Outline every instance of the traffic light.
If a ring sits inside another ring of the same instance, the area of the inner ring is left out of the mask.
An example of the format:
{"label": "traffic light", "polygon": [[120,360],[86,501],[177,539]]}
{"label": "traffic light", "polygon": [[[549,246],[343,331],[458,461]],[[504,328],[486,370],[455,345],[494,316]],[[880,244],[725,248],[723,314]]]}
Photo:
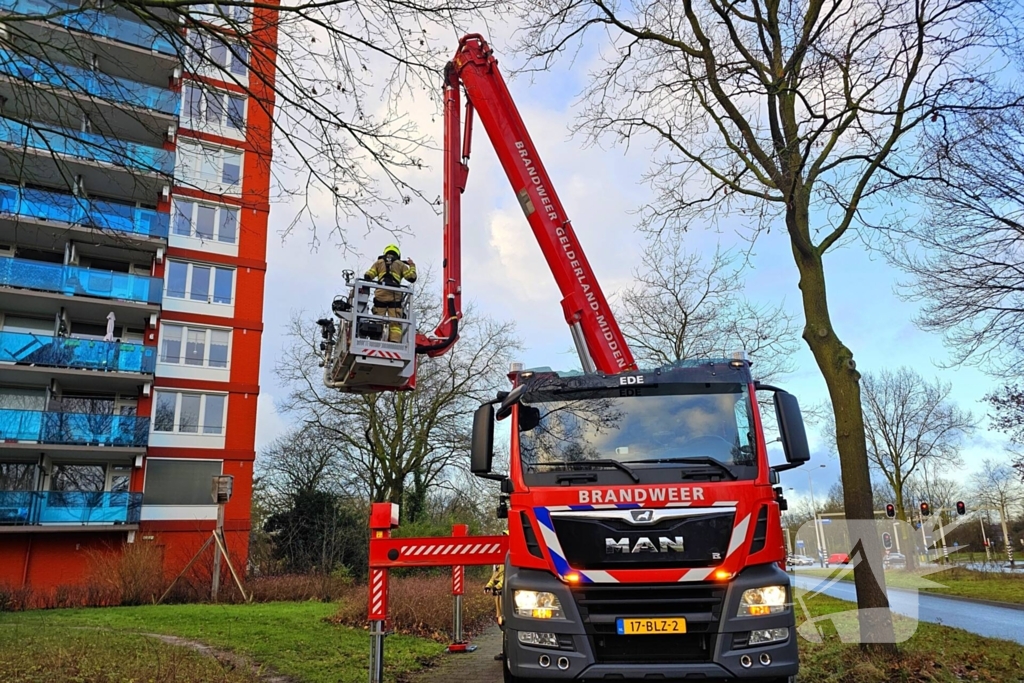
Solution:
{"label": "traffic light", "polygon": [[958,515],[965,515],[967,511],[965,503],[962,501],[957,501],[955,505],[956,509]]}
{"label": "traffic light", "polygon": [[883,546],[885,550],[891,550],[893,545],[892,540],[891,533],[885,532],[882,536]]}
{"label": "traffic light", "polygon": [[920,512],[922,517],[930,516],[930,507],[929,503],[925,502],[920,502]]}
{"label": "traffic light", "polygon": [[894,505],[890,503],[886,505],[886,516],[889,518],[895,518],[895,509]]}

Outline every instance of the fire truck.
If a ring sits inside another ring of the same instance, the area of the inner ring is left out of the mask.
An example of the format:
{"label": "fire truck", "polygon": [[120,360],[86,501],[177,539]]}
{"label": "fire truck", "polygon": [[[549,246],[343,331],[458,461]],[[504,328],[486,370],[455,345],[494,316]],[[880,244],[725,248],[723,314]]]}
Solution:
{"label": "fire truck", "polygon": [[[460,196],[466,186],[474,111],[479,116],[562,294],[562,307],[584,371],[567,373],[513,366],[510,387],[476,410],[472,427],[471,470],[477,476],[500,481],[499,516],[508,519],[509,536],[503,591],[503,667],[506,683],[534,680],[607,680],[794,681],[798,666],[795,624],[780,518],[785,505],[778,473],[808,461],[809,450],[797,399],[781,389],[754,381],[746,355],[689,361],[653,370],[639,370],[499,72],[493,53],[481,35],[464,36],[446,72],[444,86],[444,316],[432,335],[417,334],[414,316],[383,319],[371,313],[370,290],[378,285],[349,276],[350,293],[334,301],[339,324],[323,319],[325,383],[347,392],[414,389],[416,355],[445,353],[457,340],[460,317]],[[770,466],[757,395],[771,392],[786,462]],[[496,420],[510,423],[508,472],[492,472]],[[387,341],[386,326],[397,323],[403,331],[401,342]],[[459,98],[466,94],[465,120]]]}

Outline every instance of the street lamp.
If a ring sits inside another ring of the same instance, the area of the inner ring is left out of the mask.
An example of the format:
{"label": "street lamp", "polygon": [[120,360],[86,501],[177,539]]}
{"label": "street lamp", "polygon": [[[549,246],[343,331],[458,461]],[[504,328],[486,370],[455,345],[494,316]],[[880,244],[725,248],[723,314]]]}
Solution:
{"label": "street lamp", "polygon": [[[814,518],[814,525],[819,554],[819,562],[821,567],[825,567],[825,561],[824,532],[820,527],[818,514],[814,498],[812,480],[811,474],[813,470],[807,469],[810,496]],[[824,468],[827,466],[823,464],[818,468]]]}

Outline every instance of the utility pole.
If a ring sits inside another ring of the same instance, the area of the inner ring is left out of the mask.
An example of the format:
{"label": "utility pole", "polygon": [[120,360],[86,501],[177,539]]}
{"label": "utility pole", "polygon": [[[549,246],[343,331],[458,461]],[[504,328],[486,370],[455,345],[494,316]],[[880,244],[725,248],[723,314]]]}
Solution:
{"label": "utility pole", "polygon": [[988,540],[986,536],[984,520],[984,515],[979,514],[979,523],[981,528],[981,532],[983,541],[983,545],[985,549],[986,558],[986,562],[990,561],[991,557],[989,544]]}

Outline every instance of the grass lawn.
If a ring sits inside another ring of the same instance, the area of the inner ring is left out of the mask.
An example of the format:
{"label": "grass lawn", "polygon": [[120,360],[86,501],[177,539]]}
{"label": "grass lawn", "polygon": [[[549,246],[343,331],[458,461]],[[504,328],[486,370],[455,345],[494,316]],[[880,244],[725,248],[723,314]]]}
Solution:
{"label": "grass lawn", "polygon": [[[59,647],[74,637],[86,643],[99,641],[93,634],[100,634],[114,642],[124,638],[124,643],[95,654],[89,661],[94,671],[105,662],[119,669],[115,677],[13,678],[3,673],[20,657],[19,648],[0,647],[0,682],[73,681],[87,683],[104,683],[108,681],[149,681],[150,676],[137,676],[130,653],[158,646],[152,640],[129,633],[155,633],[179,636],[221,649],[237,652],[306,683],[362,683],[366,680],[369,652],[369,637],[366,631],[326,623],[323,619],[336,611],[337,605],[314,602],[290,603],[282,602],[247,605],[176,605],[37,611],[0,614],[0,642],[17,644],[45,633],[47,638],[38,642],[39,651]],[[386,662],[389,675],[420,668],[420,661],[440,653],[444,646],[426,639],[396,635],[386,638]],[[156,678],[155,681],[244,681],[248,678],[199,677],[190,678]],[[118,632],[117,636],[96,631],[84,631],[75,627],[109,629]],[[45,655],[34,658],[36,662],[48,663],[54,658]],[[218,670],[222,667],[208,657],[206,661]]]}
{"label": "grass lawn", "polygon": [[[894,659],[866,656],[856,644],[841,643],[836,629],[829,623],[824,626],[822,642],[816,643],[800,638],[801,665],[799,683],[950,683],[962,681],[974,681],[990,683],[1018,683],[1024,680],[1024,648],[1012,642],[985,638],[947,627],[924,623],[916,624],[908,618],[896,616],[896,632],[910,638],[899,644],[900,655]],[[814,617],[851,610],[854,604],[819,594],[805,602]],[[842,628],[856,628],[856,617],[836,617]],[[804,620],[798,616],[798,627]]]}
{"label": "grass lawn", "polygon": [[[1024,575],[1004,573],[983,572],[955,567],[938,572],[925,574],[924,579],[942,585],[941,587],[923,585],[921,573],[899,570],[890,570],[885,573],[887,585],[896,588],[913,588],[932,593],[983,599],[1020,604],[1024,604]],[[827,569],[800,569],[796,576],[805,575],[823,577],[830,577],[834,575],[840,578],[852,580],[853,568],[837,568]]]}

